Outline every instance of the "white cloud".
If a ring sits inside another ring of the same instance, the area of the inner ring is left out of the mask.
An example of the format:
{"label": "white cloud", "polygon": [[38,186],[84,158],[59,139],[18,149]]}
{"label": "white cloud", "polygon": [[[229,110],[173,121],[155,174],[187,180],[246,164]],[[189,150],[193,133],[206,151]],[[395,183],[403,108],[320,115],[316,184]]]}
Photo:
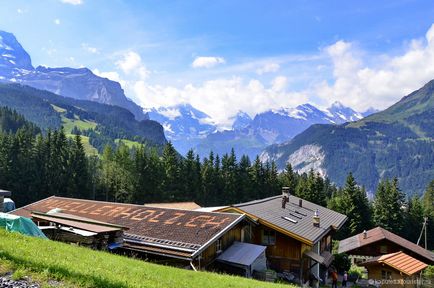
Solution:
{"label": "white cloud", "polygon": [[267,73],[277,72],[280,68],[280,65],[277,63],[266,63],[261,67],[256,70],[256,73],[260,75]]}
{"label": "white cloud", "polygon": [[18,8],[17,11],[18,14],[23,14],[25,11],[20,8]]}
{"label": "white cloud", "polygon": [[[385,108],[389,106],[411,92],[417,89],[430,80],[434,78],[434,23],[426,34],[425,39],[413,40],[402,55],[391,56],[383,55],[378,56],[374,59],[377,63],[369,67],[363,60],[363,58],[354,44],[343,41],[339,41],[324,50],[331,58],[333,65],[333,70],[334,82],[330,84],[324,81],[316,86],[316,94],[330,104],[331,102],[337,101],[361,111],[370,107]],[[369,55],[372,61],[373,56]]]}
{"label": "white cloud", "polygon": [[58,19],[55,19],[53,20],[54,24],[59,25],[60,25],[61,21],[60,23],[60,19],[56,18]]}
{"label": "white cloud", "polygon": [[170,119],[168,120],[173,120],[177,117],[181,116],[181,113],[179,109],[161,109],[159,112],[159,113],[168,118]]}
{"label": "white cloud", "polygon": [[195,68],[210,68],[215,66],[219,64],[223,64],[226,62],[224,58],[220,57],[206,57],[202,56],[200,57],[196,57],[192,64],[192,67]]}
{"label": "white cloud", "polygon": [[277,77],[273,79],[272,84],[272,90],[277,92],[282,91],[285,89],[288,83],[288,81],[286,77],[284,76],[277,76]]}
{"label": "white cloud", "polygon": [[84,3],[84,1],[80,0],[60,0],[62,3],[74,5],[80,5]]}
{"label": "white cloud", "polygon": [[118,82],[123,87],[125,87],[126,83],[126,81],[122,79],[121,78],[118,72],[112,71],[104,72],[97,69],[92,70],[92,72],[96,75],[101,77],[106,78],[110,80]]}
{"label": "white cloud", "polygon": [[[272,86],[267,87],[260,81],[256,79],[244,79],[240,77],[235,77],[231,78],[224,78],[206,81],[199,85],[188,84],[181,88],[177,88],[169,86],[150,85],[142,81],[138,81],[133,84],[130,91],[136,95],[136,99],[143,107],[163,107],[185,103],[189,103],[198,109],[203,111],[208,114],[211,118],[221,129],[230,127],[234,117],[241,110],[251,115],[273,108],[290,107],[306,102],[309,99],[305,93],[277,91]],[[275,82],[281,82],[284,78],[280,78]]]}
{"label": "white cloud", "polygon": [[81,45],[82,49],[90,53],[95,54],[99,54],[99,52],[98,48],[90,46],[88,43],[82,43]]}
{"label": "white cloud", "polygon": [[137,53],[133,51],[129,51],[124,54],[122,59],[116,62],[117,67],[121,69],[125,74],[129,75],[134,74],[138,75],[141,79],[145,79],[149,76],[150,72],[142,62],[141,56]]}

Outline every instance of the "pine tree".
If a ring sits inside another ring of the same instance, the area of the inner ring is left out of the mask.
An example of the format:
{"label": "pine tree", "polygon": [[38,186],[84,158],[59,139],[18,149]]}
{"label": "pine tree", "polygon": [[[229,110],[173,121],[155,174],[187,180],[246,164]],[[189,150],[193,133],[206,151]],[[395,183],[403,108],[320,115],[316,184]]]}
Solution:
{"label": "pine tree", "polygon": [[398,181],[395,177],[392,182],[385,180],[381,181],[377,189],[377,192],[375,196],[373,208],[374,212],[374,216],[373,219],[376,226],[380,226],[394,233],[399,234],[403,228],[404,218],[403,208],[405,203],[403,193],[399,189],[398,185]]}
{"label": "pine tree", "polygon": [[281,175],[280,177],[282,186],[290,188],[289,189],[289,191],[291,195],[295,195],[295,191],[297,184],[297,175],[293,170],[292,165],[289,163],[287,163],[284,171]]}
{"label": "pine tree", "polygon": [[402,233],[404,237],[412,242],[416,243],[421,231],[423,223],[424,212],[424,208],[421,200],[418,196],[414,196],[409,199],[405,215],[405,228]]}
{"label": "pine tree", "polygon": [[347,177],[346,183],[342,191],[342,195],[341,202],[342,208],[341,212],[346,215],[347,215],[348,219],[346,226],[347,228],[343,230],[348,234],[348,236],[357,234],[370,227],[369,219],[370,215],[370,208],[368,199],[367,199],[365,191],[358,186],[351,172]]}
{"label": "pine tree", "polygon": [[434,248],[434,180],[432,180],[428,185],[423,197],[424,216],[426,216],[428,221],[427,222],[427,237],[428,249],[433,250]]}
{"label": "pine tree", "polygon": [[181,197],[181,191],[180,164],[179,157],[171,142],[170,142],[165,145],[163,150],[162,159],[162,163],[165,174],[162,187],[163,191],[163,196],[166,201],[178,201]]}

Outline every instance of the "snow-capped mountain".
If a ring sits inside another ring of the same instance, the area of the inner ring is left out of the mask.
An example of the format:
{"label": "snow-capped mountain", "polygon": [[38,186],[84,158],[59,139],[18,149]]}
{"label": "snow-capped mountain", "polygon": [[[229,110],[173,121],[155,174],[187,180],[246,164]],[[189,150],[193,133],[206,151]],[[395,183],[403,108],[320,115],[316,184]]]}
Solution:
{"label": "snow-capped mountain", "polygon": [[233,119],[232,129],[235,130],[240,130],[250,125],[252,121],[252,118],[246,113],[242,111],[239,111],[235,116]]}
{"label": "snow-capped mountain", "polygon": [[24,49],[13,34],[6,32],[0,30],[0,81],[17,82],[40,89],[49,91],[64,96],[84,100],[89,100],[106,104],[115,105],[125,108],[132,112],[138,120],[148,119],[147,115],[143,113],[142,108],[126,97],[119,83],[96,75],[86,68],[50,68],[39,66],[34,69],[29,55]]}
{"label": "snow-capped mountain", "polygon": [[184,155],[189,149],[194,148],[195,145],[208,135],[216,131],[216,127],[212,122],[207,114],[195,108],[188,104],[181,104],[176,106],[166,107],[162,107],[157,109],[153,108],[146,111],[151,119],[159,122],[163,125],[167,139],[171,141],[179,152]]}
{"label": "snow-capped mountain", "polygon": [[364,117],[361,114],[348,107],[346,107],[340,103],[334,102],[332,106],[324,110],[319,109],[310,104],[306,104],[300,105],[294,108],[283,108],[270,110],[256,115],[249,125],[240,126],[241,128],[237,129],[238,125],[234,125],[232,130],[228,131],[220,131],[209,135],[198,144],[196,148],[197,152],[202,156],[206,156],[211,150],[219,154],[223,154],[229,152],[231,148],[234,148],[238,155],[245,154],[254,157],[261,152],[262,149],[271,144],[281,143],[291,139],[295,136],[314,124],[339,124],[358,120]]}

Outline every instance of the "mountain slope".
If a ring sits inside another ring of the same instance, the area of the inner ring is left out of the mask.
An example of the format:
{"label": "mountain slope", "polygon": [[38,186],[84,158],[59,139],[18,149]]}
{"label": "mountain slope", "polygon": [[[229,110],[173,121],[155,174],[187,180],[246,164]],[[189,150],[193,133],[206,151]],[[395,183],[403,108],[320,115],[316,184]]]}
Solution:
{"label": "mountain slope", "polygon": [[409,194],[422,193],[428,182],[434,178],[434,79],[420,89],[408,95],[384,111],[374,114],[355,122],[338,125],[313,125],[290,141],[282,144],[269,146],[261,155],[262,160],[276,160],[279,169],[283,169],[287,162],[291,162],[296,170],[303,172],[313,167],[326,175],[333,181],[339,185],[343,185],[347,174],[352,171],[356,179],[370,191],[374,191],[380,179],[398,177],[402,189]]}
{"label": "mountain slope", "polygon": [[158,122],[147,120],[137,121],[132,113],[126,109],[120,107],[84,100],[78,100],[57,95],[50,92],[37,89],[19,84],[0,84],[0,106],[5,106],[15,110],[22,115],[28,120],[34,123],[43,130],[52,129],[57,129],[64,125],[65,133],[79,133],[88,137],[91,144],[100,151],[105,144],[113,145],[121,139],[129,140],[160,146],[166,143],[163,128]]}
{"label": "mountain slope", "polygon": [[253,120],[249,120],[248,115],[240,113],[236,116],[232,131],[220,131],[209,135],[204,139],[200,141],[196,148],[197,152],[202,156],[206,156],[211,150],[219,154],[229,153],[233,147],[238,155],[245,154],[253,158],[269,145],[287,141],[303,131],[313,124],[324,123],[331,123],[335,124],[358,120],[363,117],[361,114],[336,102],[329,108],[325,110],[321,110],[312,105],[308,104],[300,105],[294,108],[283,108],[276,110],[270,110],[256,115]]}
{"label": "mountain slope", "polygon": [[143,113],[143,109],[125,96],[124,92],[119,83],[96,75],[86,68],[48,68],[40,66],[35,69],[32,65],[30,56],[17,40],[13,34],[0,30],[0,80],[20,83],[40,89],[49,91],[60,95],[77,99],[95,101],[101,103],[120,106],[129,110],[134,114],[137,120],[141,120],[148,119],[147,115]]}

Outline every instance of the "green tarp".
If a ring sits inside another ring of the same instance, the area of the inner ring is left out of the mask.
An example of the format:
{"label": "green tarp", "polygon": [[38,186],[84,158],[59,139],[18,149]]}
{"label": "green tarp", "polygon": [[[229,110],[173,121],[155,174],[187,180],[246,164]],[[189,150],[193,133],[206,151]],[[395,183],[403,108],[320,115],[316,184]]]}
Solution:
{"label": "green tarp", "polygon": [[0,228],[6,229],[6,231],[17,232],[22,234],[44,238],[47,238],[41,230],[37,226],[33,221],[27,218],[5,213],[0,212]]}

